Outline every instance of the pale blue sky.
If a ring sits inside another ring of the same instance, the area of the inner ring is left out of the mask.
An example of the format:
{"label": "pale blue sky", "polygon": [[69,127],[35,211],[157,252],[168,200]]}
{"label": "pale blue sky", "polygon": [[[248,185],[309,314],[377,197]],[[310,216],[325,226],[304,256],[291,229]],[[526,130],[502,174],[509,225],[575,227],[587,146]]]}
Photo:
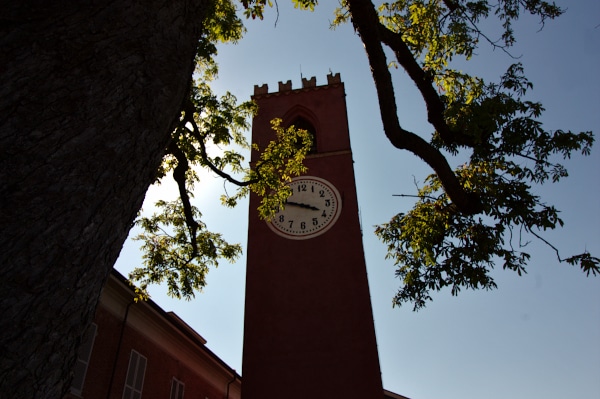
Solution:
{"label": "pale blue sky", "polygon": [[[248,21],[248,34],[239,44],[220,47],[220,78],[214,87],[218,92],[231,91],[240,101],[249,99],[255,84],[267,83],[276,92],[278,81],[292,80],[293,88],[300,88],[300,76],[316,76],[318,85],[325,84],[328,72],[340,72],[345,88],[365,249],[384,388],[417,399],[557,399],[561,398],[600,399],[600,277],[588,278],[576,268],[558,263],[552,250],[539,242],[530,243],[532,260],[524,277],[500,269],[493,272],[499,287],[496,291],[464,291],[456,298],[446,291],[434,295],[434,302],[416,314],[408,306],[392,309],[390,300],[399,286],[392,263],[384,259],[386,247],[373,236],[373,226],[411,208],[411,200],[391,196],[400,193],[414,193],[413,179],[420,181],[431,171],[410,153],[392,149],[383,135],[372,79],[361,42],[350,26],[328,30],[333,5],[321,4],[314,13],[295,11],[287,1],[279,1],[279,20],[275,28],[275,10],[269,10],[264,21]],[[596,0],[562,1],[569,10],[560,20],[548,22],[540,33],[537,22],[529,19],[517,25],[519,43],[512,51],[524,64],[526,73],[535,85],[530,99],[541,100],[547,110],[542,119],[550,129],[592,130],[600,135],[600,3]],[[191,302],[171,300],[160,287],[151,290],[152,298],[166,310],[173,310],[208,340],[208,347],[241,374],[245,261],[243,256],[235,265],[224,263],[208,275],[208,287]],[[544,237],[553,242],[565,256],[588,250],[600,257],[600,148],[594,148],[591,157],[577,157],[566,163],[571,176],[562,183],[540,189],[538,193],[561,210],[566,226],[558,231],[544,233]],[[248,202],[231,211],[218,205],[224,184],[216,177],[207,176],[195,199],[211,229],[222,232],[229,241],[246,244]],[[426,122],[423,103],[411,82],[399,70],[394,72],[401,124],[406,128],[428,136],[432,129]],[[493,80],[513,61],[505,53],[482,48],[466,69]],[[137,243],[128,241],[116,266],[124,274],[142,262]],[[166,193],[175,196],[175,190],[168,185],[147,195],[149,202]]]}

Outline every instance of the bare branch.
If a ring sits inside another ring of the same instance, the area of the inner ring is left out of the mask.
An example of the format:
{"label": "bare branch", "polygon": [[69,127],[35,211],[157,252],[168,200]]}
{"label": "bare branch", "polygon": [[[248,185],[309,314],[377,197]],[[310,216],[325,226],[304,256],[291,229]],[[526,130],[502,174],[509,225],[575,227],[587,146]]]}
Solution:
{"label": "bare branch", "polygon": [[432,196],[422,195],[418,195],[400,194],[392,194],[392,196],[399,197],[407,197],[412,198],[427,199],[436,200],[438,199]]}
{"label": "bare branch", "polygon": [[565,260],[561,258],[559,250],[553,245],[551,243],[529,228],[526,230],[538,239],[543,242],[552,249],[555,253],[557,257],[558,261],[562,263]]}

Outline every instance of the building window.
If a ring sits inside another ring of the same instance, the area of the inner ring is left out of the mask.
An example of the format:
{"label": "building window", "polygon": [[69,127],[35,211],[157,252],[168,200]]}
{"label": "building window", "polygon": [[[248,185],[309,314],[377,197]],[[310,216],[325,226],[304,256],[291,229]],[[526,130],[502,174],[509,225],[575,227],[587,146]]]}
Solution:
{"label": "building window", "polygon": [[132,349],[131,353],[123,395],[123,399],[140,399],[142,395],[142,389],[143,385],[147,359],[136,351]]}
{"label": "building window", "polygon": [[76,395],[80,396],[82,392],[86,375],[97,330],[97,324],[92,323],[86,332],[78,352],[78,356],[73,373],[74,373],[71,388],[71,392]]}
{"label": "building window", "polygon": [[172,381],[170,399],[183,399],[184,395],[184,383],[180,381],[173,377]]}

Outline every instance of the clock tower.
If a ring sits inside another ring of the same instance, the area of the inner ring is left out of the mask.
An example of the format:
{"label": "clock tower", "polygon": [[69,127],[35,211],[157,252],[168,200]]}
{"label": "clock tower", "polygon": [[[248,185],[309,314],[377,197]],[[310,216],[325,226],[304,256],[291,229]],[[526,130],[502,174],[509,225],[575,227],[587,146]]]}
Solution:
{"label": "clock tower", "polygon": [[279,83],[279,91],[270,93],[267,85],[255,86],[253,99],[258,103],[259,110],[253,121],[252,141],[264,149],[275,136],[269,121],[280,117],[285,127],[293,125],[313,133],[314,145],[305,162],[308,172],[290,182],[293,193],[285,207],[271,222],[261,221],[256,210],[260,200],[255,194],[250,197],[243,355],[243,399],[368,399],[383,398],[383,392],[363,249],[349,136],[344,86],[339,75],[329,74],[327,85],[316,86],[316,78],[302,79],[302,88],[292,90],[291,82]]}

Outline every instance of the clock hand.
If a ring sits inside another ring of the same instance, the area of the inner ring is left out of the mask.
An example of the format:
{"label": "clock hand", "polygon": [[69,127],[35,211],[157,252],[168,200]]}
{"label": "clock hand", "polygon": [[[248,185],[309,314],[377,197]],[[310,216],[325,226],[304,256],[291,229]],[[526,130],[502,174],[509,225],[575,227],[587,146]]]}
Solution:
{"label": "clock hand", "polygon": [[300,203],[286,201],[286,205],[290,205],[299,207],[318,211],[320,209],[311,205]]}

